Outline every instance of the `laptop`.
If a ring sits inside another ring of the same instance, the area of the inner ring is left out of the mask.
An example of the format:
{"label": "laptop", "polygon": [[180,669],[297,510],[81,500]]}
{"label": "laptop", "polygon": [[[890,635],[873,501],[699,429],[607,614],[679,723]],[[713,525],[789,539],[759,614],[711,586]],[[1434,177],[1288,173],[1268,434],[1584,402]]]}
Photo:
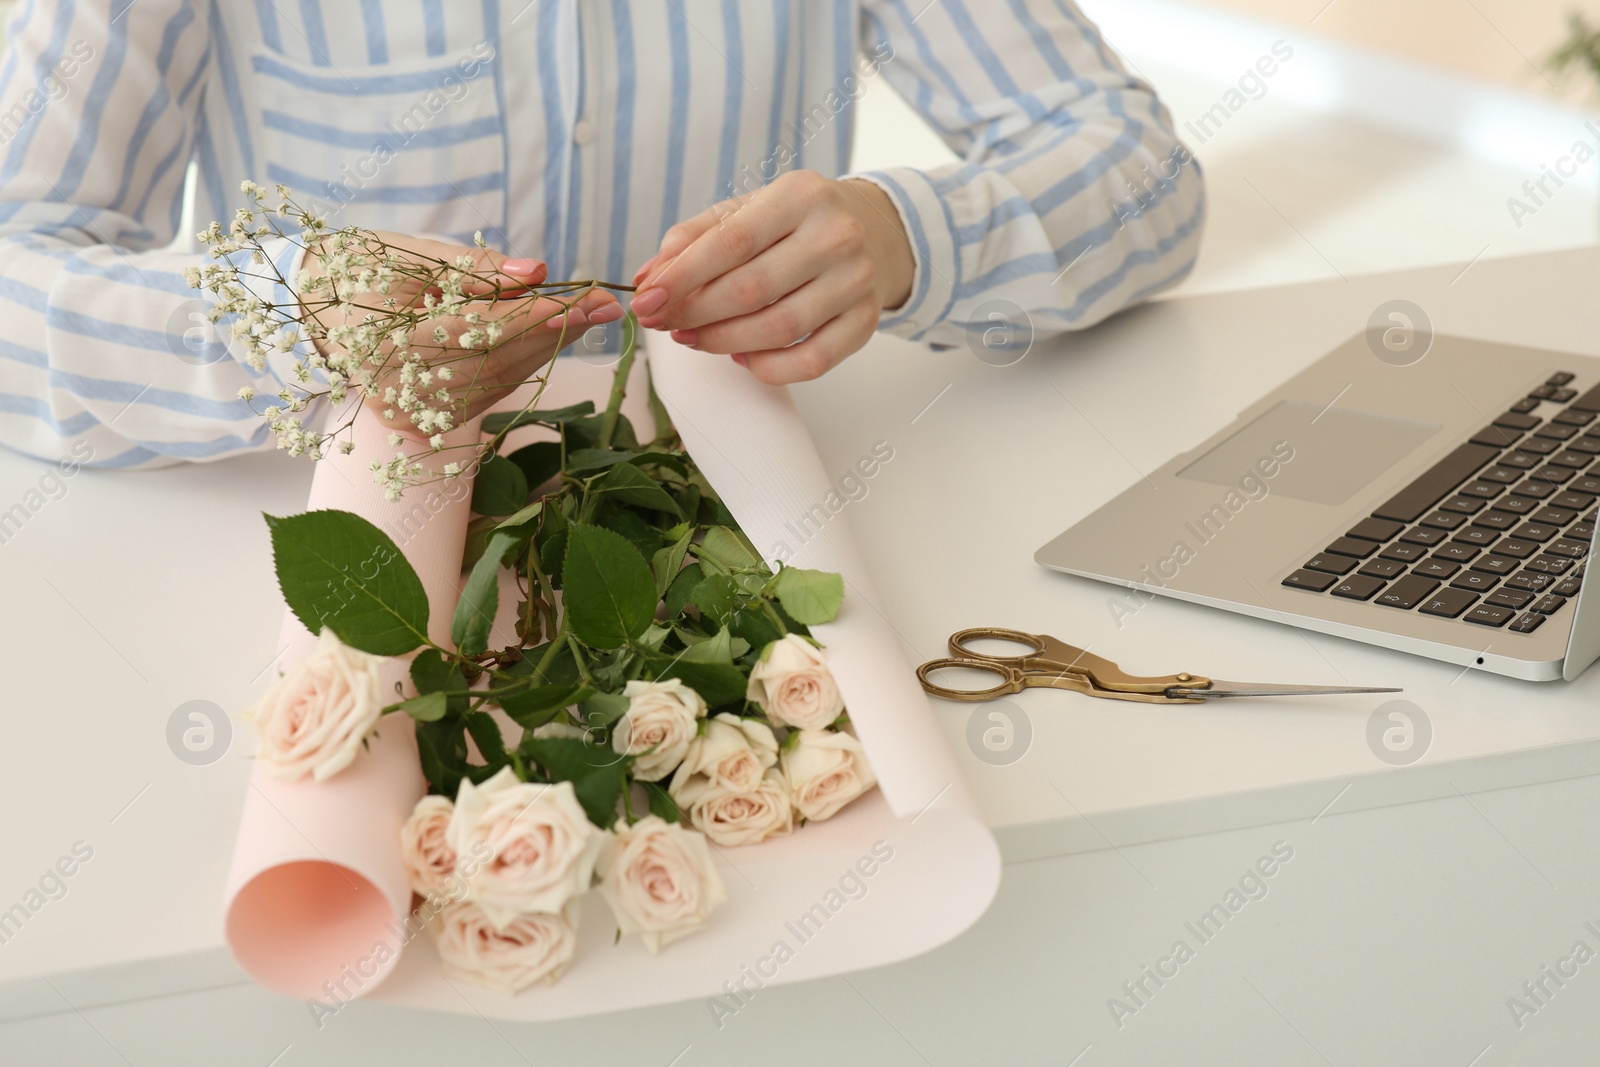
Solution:
{"label": "laptop", "polygon": [[1264,397],[1196,449],[1174,458],[1039,549],[1035,560],[1046,567],[1110,583],[1104,609],[1119,629],[1156,596],[1171,597],[1526,680],[1573,679],[1600,654],[1600,608],[1583,581],[1600,499],[1600,359],[1459,337],[1435,336],[1419,358],[1395,358],[1368,333],[1358,334]]}

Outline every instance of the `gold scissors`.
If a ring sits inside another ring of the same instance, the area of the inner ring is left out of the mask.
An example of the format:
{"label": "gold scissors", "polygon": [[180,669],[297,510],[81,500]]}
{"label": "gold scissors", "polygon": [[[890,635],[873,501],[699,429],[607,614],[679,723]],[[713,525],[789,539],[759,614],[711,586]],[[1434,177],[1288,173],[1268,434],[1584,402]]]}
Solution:
{"label": "gold scissors", "polygon": [[[1004,628],[978,627],[960,630],[949,637],[950,657],[931,660],[917,667],[918,677],[927,693],[953,700],[973,702],[987,701],[1034,686],[1076,691],[1094,697],[1162,704],[1197,703],[1213,698],[1389,693],[1403,691],[1395,688],[1227,682],[1187,673],[1164,676],[1138,676],[1127,674],[1110,661],[1049,636]],[[953,668],[980,671],[999,676],[1001,682],[985,689],[952,688],[929,680],[934,671]],[[1030,647],[1031,654],[1016,656],[993,655],[970,648],[967,642],[984,639],[1003,640]]]}

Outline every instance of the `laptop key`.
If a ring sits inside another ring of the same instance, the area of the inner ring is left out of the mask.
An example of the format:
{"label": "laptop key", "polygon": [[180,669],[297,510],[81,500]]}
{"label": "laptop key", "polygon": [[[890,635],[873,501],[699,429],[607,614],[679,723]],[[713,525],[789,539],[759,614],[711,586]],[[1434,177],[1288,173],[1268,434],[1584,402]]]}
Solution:
{"label": "laptop key", "polygon": [[1519,496],[1506,496],[1494,504],[1496,510],[1507,512],[1519,516],[1526,515],[1538,506],[1538,501]]}
{"label": "laptop key", "polygon": [[1422,613],[1450,618],[1455,618],[1478,600],[1478,595],[1461,589],[1446,589],[1437,592],[1425,600],[1418,609]]}
{"label": "laptop key", "polygon": [[1600,477],[1590,476],[1583,476],[1573,481],[1566,487],[1569,492],[1586,494],[1594,496],[1600,496]]}
{"label": "laptop key", "polygon": [[1567,449],[1549,457],[1549,464],[1575,469],[1581,469],[1586,467],[1594,461],[1594,456],[1583,451]]}
{"label": "laptop key", "polygon": [[1593,454],[1600,453],[1600,438],[1592,436],[1583,437],[1574,439],[1568,442],[1568,450]]}
{"label": "laptop key", "polygon": [[1537,629],[1543,623],[1545,616],[1532,612],[1528,612],[1516,619],[1508,628],[1512,631],[1522,633],[1530,633]]}
{"label": "laptop key", "polygon": [[1353,570],[1358,562],[1355,558],[1334,553],[1320,553],[1305,563],[1304,569],[1342,576]]}
{"label": "laptop key", "polygon": [[1526,569],[1533,572],[1554,575],[1563,575],[1573,566],[1574,561],[1570,559],[1545,555],[1540,555],[1527,562]]}
{"label": "laptop key", "polygon": [[1505,492],[1504,485],[1482,480],[1476,480],[1461,487],[1460,494],[1464,496],[1479,498],[1487,500],[1495,498]]}
{"label": "laptop key", "polygon": [[[1517,445],[1517,452],[1523,454],[1531,456],[1547,456],[1561,449],[1561,442],[1551,439],[1534,436],[1523,441]],[[1507,462],[1503,458],[1502,462]]]}
{"label": "laptop key", "polygon": [[1516,570],[1518,566],[1517,560],[1503,556],[1491,554],[1476,561],[1470,566],[1472,570],[1499,576],[1503,576]]}
{"label": "laptop key", "polygon": [[1372,512],[1375,517],[1405,522],[1413,522],[1478,471],[1498,457],[1499,451],[1494,447],[1467,442],[1462,444],[1435,464],[1389,500]]}
{"label": "laptop key", "polygon": [[1332,595],[1349,599],[1368,600],[1385,585],[1383,580],[1367,576],[1353,575],[1342,580],[1331,589]]}
{"label": "laptop key", "polygon": [[1488,604],[1480,604],[1465,615],[1467,621],[1487,626],[1498,627],[1504,625],[1512,616],[1512,610]]}
{"label": "laptop key", "polygon": [[1511,490],[1514,495],[1537,500],[1543,500],[1554,494],[1557,489],[1552,484],[1530,478],[1530,479],[1522,482]]}
{"label": "laptop key", "polygon": [[[1560,527],[1532,522],[1522,524],[1511,532],[1511,536],[1523,542],[1533,542],[1542,543],[1551,539],[1560,533]],[[1538,548],[1536,544],[1530,547]]]}
{"label": "laptop key", "polygon": [[1553,421],[1535,431],[1535,436],[1552,440],[1565,441],[1579,433],[1578,427]]}
{"label": "laptop key", "polygon": [[1548,464],[1529,474],[1530,479],[1559,486],[1576,476],[1576,472],[1573,468]]}
{"label": "laptop key", "polygon": [[1381,542],[1388,541],[1404,529],[1403,523],[1377,518],[1368,518],[1362,520],[1347,532],[1346,536]]}
{"label": "laptop key", "polygon": [[1577,518],[1577,512],[1573,510],[1566,510],[1556,507],[1547,506],[1538,510],[1529,516],[1529,521],[1536,524],[1560,527],[1572,522]]}
{"label": "laptop key", "polygon": [[1471,515],[1481,510],[1486,506],[1486,500],[1479,498],[1462,494],[1447,498],[1440,506],[1442,510]]}
{"label": "laptop key", "polygon": [[1467,522],[1467,517],[1457,512],[1441,510],[1434,512],[1420,520],[1422,526],[1448,531],[1456,529]]}
{"label": "laptop key", "polygon": [[1302,569],[1295,571],[1285,578],[1281,584],[1287,587],[1304,589],[1315,592],[1323,592],[1338,579],[1333,575]]}
{"label": "laptop key", "polygon": [[1517,413],[1528,413],[1538,409],[1540,401],[1534,398],[1524,398],[1511,405],[1510,411]]}
{"label": "laptop key", "polygon": [[1557,388],[1548,399],[1557,403],[1566,403],[1578,396],[1577,391],[1570,388]]}
{"label": "laptop key", "polygon": [[1567,531],[1567,538],[1585,541],[1592,540],[1594,529],[1594,523],[1583,522],[1572,525]]}
{"label": "laptop key", "polygon": [[1383,605],[1407,610],[1413,608],[1433,592],[1440,585],[1438,581],[1416,575],[1407,575],[1390,585],[1378,594],[1375,602]]}
{"label": "laptop key", "polygon": [[1569,385],[1574,379],[1574,375],[1569,372],[1561,371],[1553,374],[1548,378],[1544,384],[1557,387]]}
{"label": "laptop key", "polygon": [[1535,542],[1523,540],[1513,535],[1513,537],[1500,541],[1494,548],[1495,553],[1519,560],[1526,559],[1538,552],[1541,546]]}
{"label": "laptop key", "polygon": [[1558,539],[1545,547],[1545,551],[1552,555],[1576,559],[1581,558],[1587,554],[1588,546],[1582,542],[1564,539]]}
{"label": "laptop key", "polygon": [[1451,578],[1460,570],[1461,563],[1434,558],[1430,558],[1417,564],[1412,570],[1413,575],[1421,576],[1443,580]]}
{"label": "laptop key", "polygon": [[1565,597],[1574,596],[1580,591],[1583,579],[1577,575],[1570,575],[1563,578],[1550,589],[1552,593]]}
{"label": "laptop key", "polygon": [[1477,557],[1481,550],[1478,546],[1451,542],[1438,547],[1433,554],[1433,558],[1462,563],[1468,562]]}
{"label": "laptop key", "polygon": [[1404,563],[1391,560],[1379,559],[1369,560],[1360,570],[1359,574],[1386,580],[1393,578],[1405,571],[1406,567]]}
{"label": "laptop key", "polygon": [[1487,591],[1497,584],[1499,579],[1495,576],[1469,571],[1464,571],[1456,576],[1450,583],[1453,588],[1462,589],[1480,593]]}
{"label": "laptop key", "polygon": [[1594,420],[1596,414],[1586,411],[1569,409],[1557,414],[1552,421],[1559,423],[1576,426],[1585,426]]}
{"label": "laptop key", "polygon": [[1516,515],[1501,511],[1490,511],[1476,516],[1473,520],[1472,526],[1498,531],[1504,531],[1518,524],[1520,518]]}
{"label": "laptop key", "polygon": [[1508,485],[1524,478],[1524,473],[1522,469],[1507,466],[1500,464],[1488,468],[1478,473],[1478,480],[1504,485]]}
{"label": "laptop key", "polygon": [[1521,431],[1498,425],[1492,425],[1484,428],[1470,438],[1471,443],[1501,448],[1510,447],[1524,436]]}
{"label": "laptop key", "polygon": [[1481,547],[1487,547],[1499,539],[1501,535],[1494,531],[1474,526],[1457,531],[1451,539],[1456,542],[1475,545]]}
{"label": "laptop key", "polygon": [[[1429,526],[1416,526],[1400,536],[1400,542],[1428,546],[1435,545],[1446,539],[1447,529],[1442,529]],[[1465,518],[1460,516],[1453,516],[1459,519]]]}
{"label": "laptop key", "polygon": [[1529,592],[1502,588],[1485,599],[1485,603],[1514,610],[1520,610],[1536,598],[1536,594]]}
{"label": "laptop key", "polygon": [[1427,550],[1424,546],[1402,542],[1398,542],[1386,547],[1380,554],[1380,558],[1404,562],[1412,562],[1427,555]]}
{"label": "laptop key", "polygon": [[1519,451],[1506,453],[1498,459],[1498,466],[1528,470],[1539,466],[1541,461],[1539,456]]}
{"label": "laptop key", "polygon": [[1493,425],[1522,432],[1526,432],[1539,426],[1542,421],[1539,417],[1526,413],[1533,409],[1519,410],[1514,408],[1493,420]]}
{"label": "laptop key", "polygon": [[1364,559],[1372,555],[1379,547],[1378,542],[1360,538],[1346,536],[1337,539],[1326,548],[1326,552],[1355,557],[1359,559]]}
{"label": "laptop key", "polygon": [[1557,576],[1545,573],[1536,573],[1524,571],[1506,580],[1504,584],[1505,588],[1534,592],[1541,592],[1557,583]]}
{"label": "laptop key", "polygon": [[1561,610],[1567,603],[1566,598],[1553,594],[1546,594],[1531,606],[1530,610],[1543,615],[1551,615]]}

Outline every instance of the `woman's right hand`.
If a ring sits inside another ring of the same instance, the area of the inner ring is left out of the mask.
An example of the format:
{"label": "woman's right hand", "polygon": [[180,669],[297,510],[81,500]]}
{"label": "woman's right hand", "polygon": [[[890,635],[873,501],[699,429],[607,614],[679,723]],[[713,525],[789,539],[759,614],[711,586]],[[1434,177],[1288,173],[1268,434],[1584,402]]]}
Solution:
{"label": "woman's right hand", "polygon": [[[326,288],[301,294],[302,321],[315,319],[321,330],[315,342],[325,357],[338,346],[325,335],[342,326],[358,326],[368,314],[389,315],[411,308],[418,312],[406,346],[419,354],[436,376],[431,387],[447,389],[450,400],[429,405],[453,410],[456,425],[475,417],[523,384],[565,346],[578,339],[589,326],[621,320],[625,312],[611,293],[598,289],[560,300],[526,294],[526,287],[542,283],[547,275],[545,263],[526,259],[511,259],[496,251],[379,231],[374,235],[395,253],[431,271],[469,255],[475,264],[462,289],[472,300],[461,306],[459,314],[425,320],[421,314],[428,290],[420,278],[398,277],[388,294],[372,293],[352,301],[372,311],[340,309]],[[379,412],[394,411],[387,420],[396,431],[420,435],[409,416],[383,400],[382,389],[398,385],[398,360],[379,377],[379,395],[367,400]],[[462,347],[459,339],[473,327],[463,316],[476,312],[479,328],[498,322],[502,336],[494,346]],[[315,275],[326,275],[314,251],[305,258],[305,269]],[[434,335],[443,326],[447,338],[442,345]]]}

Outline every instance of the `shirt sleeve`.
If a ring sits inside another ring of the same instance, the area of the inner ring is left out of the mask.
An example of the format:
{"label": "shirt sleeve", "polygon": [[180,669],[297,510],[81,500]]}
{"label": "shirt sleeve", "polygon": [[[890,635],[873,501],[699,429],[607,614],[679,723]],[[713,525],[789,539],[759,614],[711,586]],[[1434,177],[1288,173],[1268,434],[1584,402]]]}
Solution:
{"label": "shirt sleeve", "polygon": [[[200,105],[214,62],[208,4],[186,0],[31,0],[14,19],[0,70],[0,444],[40,457],[87,456],[89,465],[135,467],[217,458],[270,443],[265,423],[238,394],[243,386],[275,394],[281,367],[252,372],[230,349],[228,324],[208,321],[208,300],[186,283],[183,270],[206,264],[205,254],[159,251],[172,242],[181,217],[185,175],[198,138],[204,137]],[[269,248],[279,267],[291,270],[298,247],[278,240]],[[252,282],[272,291],[268,299],[287,300],[287,288]]]}
{"label": "shirt sleeve", "polygon": [[[1037,338],[1090,325],[1186,277],[1196,258],[1205,205],[1199,165],[1176,137],[1169,115],[1149,86],[1126,72],[1071,0],[993,0],[975,18],[973,0],[863,0],[867,61],[931,123],[962,161],[930,171],[896,167],[852,176],[877,183],[895,203],[911,240],[916,266],[911,296],[903,307],[884,312],[879,328],[941,348],[962,344],[999,324],[1028,325]],[[1019,310],[1027,323],[1011,322]]]}

